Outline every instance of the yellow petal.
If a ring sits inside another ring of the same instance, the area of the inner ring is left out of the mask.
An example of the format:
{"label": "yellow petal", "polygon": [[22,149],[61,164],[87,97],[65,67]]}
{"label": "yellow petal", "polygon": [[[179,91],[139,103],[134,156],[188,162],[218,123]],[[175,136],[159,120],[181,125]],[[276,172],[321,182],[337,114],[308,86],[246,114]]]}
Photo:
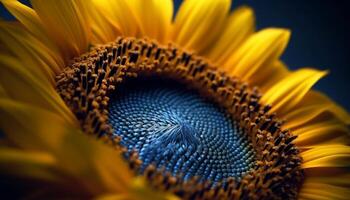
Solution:
{"label": "yellow petal", "polygon": [[316,118],[329,109],[329,106],[325,104],[314,104],[316,105],[302,106],[301,107],[297,106],[295,107],[298,108],[288,113],[284,116],[284,119],[286,119],[286,123],[284,124],[284,128],[293,129],[300,126],[307,125],[307,123]]}
{"label": "yellow petal", "polygon": [[42,23],[39,17],[34,10],[16,0],[1,0],[1,2],[12,15],[25,26],[28,30],[39,38],[43,38],[47,37],[45,30],[43,28]]}
{"label": "yellow petal", "polygon": [[213,61],[218,64],[222,64],[227,61],[227,60],[242,43],[254,32],[255,26],[254,11],[249,7],[245,6],[241,6],[233,12],[227,20],[226,27],[223,32],[220,36],[218,40],[210,51],[207,56]]}
{"label": "yellow petal", "polygon": [[328,73],[324,71],[319,71],[312,69],[305,68],[296,71],[292,73],[277,83],[265,92],[265,93],[262,97],[261,101],[265,104],[271,104],[272,106],[271,112],[276,112],[281,115],[282,115],[299,103],[300,101],[315,83],[321,78]]}
{"label": "yellow petal", "polygon": [[350,123],[350,115],[343,109],[324,95],[318,92],[314,91],[309,91],[301,101],[295,107],[292,111],[283,116],[286,121],[284,125],[285,128],[293,129],[300,126],[304,126],[310,124],[318,123],[324,121],[327,117],[327,119],[331,119],[338,120],[341,125],[345,126]]}
{"label": "yellow petal", "polygon": [[[324,198],[329,199],[337,199],[349,196],[349,194],[344,191],[349,191],[350,183],[350,175],[348,171],[348,168],[344,167],[341,168],[337,167],[332,167],[328,165],[323,167],[309,168],[304,168],[305,178],[299,192],[299,198],[304,199],[320,199]],[[323,187],[327,192],[322,193],[323,191]]]}
{"label": "yellow petal", "polygon": [[33,76],[31,70],[25,68],[22,63],[18,62],[15,58],[13,58],[6,56],[0,56],[0,83],[5,91],[8,97],[12,99],[30,104],[58,113],[68,121],[73,124],[77,124],[76,118],[65,104],[53,87],[53,86],[43,79],[38,79],[37,77]]}
{"label": "yellow petal", "polygon": [[49,37],[47,33],[44,29],[43,25],[39,17],[33,9],[23,4],[16,0],[1,0],[1,1],[11,14],[16,17],[16,19],[22,23],[25,27],[28,30],[38,39],[40,39],[50,51],[47,51],[47,53],[50,53],[56,61],[57,62],[59,66],[64,66],[64,62],[60,56],[59,51],[57,47]]}
{"label": "yellow petal", "polygon": [[24,65],[27,68],[39,78],[50,80],[52,84],[54,81],[55,73],[59,72],[61,67],[56,61],[52,55],[51,51],[47,48],[37,39],[32,36],[24,29],[19,26],[7,23],[0,23],[0,41],[4,46],[11,54],[16,56]]}
{"label": "yellow petal", "polygon": [[316,145],[325,144],[335,143],[339,144],[344,143],[342,144],[347,144],[349,143],[349,139],[347,139],[343,140],[348,136],[349,132],[349,130],[347,126],[336,120],[328,120],[328,121],[310,124],[311,125],[306,125],[302,127],[294,129],[292,129],[293,134],[297,135],[298,136],[295,142],[298,146],[312,146]]}
{"label": "yellow petal", "polygon": [[88,13],[86,8],[88,3],[91,1],[87,0],[84,1],[80,0],[62,0],[58,1],[52,0],[32,0],[31,2],[34,9],[40,18],[43,23],[46,30],[55,41],[60,48],[66,59],[69,59],[73,57],[81,54],[87,50],[89,42],[90,32],[90,28],[88,24]]}
{"label": "yellow petal", "polygon": [[216,41],[217,37],[221,34],[228,12],[230,8],[230,0],[187,0],[182,3],[176,16],[174,24],[173,31],[172,35],[173,41],[181,47],[186,49],[189,51],[194,51],[199,54],[203,51],[207,51],[213,46]]}
{"label": "yellow petal", "polygon": [[290,72],[287,67],[282,61],[278,60],[269,65],[262,67],[261,67],[252,75],[253,79],[247,81],[250,85],[254,86],[258,86],[260,90],[264,93],[265,92],[271,87],[278,82],[290,74]]}
{"label": "yellow petal", "polygon": [[[111,21],[106,17],[106,13],[105,13],[100,9],[97,8],[96,4],[92,4],[89,9],[89,15],[90,19],[89,20],[91,25],[92,33],[92,43],[95,44],[104,44],[115,40],[117,37],[122,35],[122,31],[120,29],[119,25],[115,27],[115,23],[111,23]],[[97,0],[97,2],[103,2]]]}
{"label": "yellow petal", "polygon": [[132,6],[132,10],[137,18],[139,22],[142,34],[143,35],[153,39],[155,39],[159,42],[164,43],[168,42],[168,39],[172,20],[173,14],[173,0],[150,0],[146,1],[142,0],[133,0],[135,1],[130,1]]}
{"label": "yellow petal", "polygon": [[306,173],[306,182],[313,183],[328,184],[336,186],[345,187],[350,187],[350,176],[349,172],[336,172],[332,173],[326,172],[321,172],[313,173],[309,170],[307,168]]}
{"label": "yellow petal", "polygon": [[298,195],[298,199],[305,200],[347,200],[350,195],[350,191],[348,187],[341,187],[335,186],[328,184],[322,184],[318,183],[310,182],[306,180],[301,187],[301,189]]}
{"label": "yellow petal", "polygon": [[96,200],[132,200],[131,198],[124,194],[105,194],[98,196],[95,198],[93,199]]}
{"label": "yellow petal", "polygon": [[111,0],[93,0],[92,3],[93,1],[94,8],[99,10],[100,15],[106,19],[110,24],[109,26],[116,28],[122,35],[127,36],[137,36],[139,33],[140,26],[135,15],[134,14],[131,8],[132,2],[131,0],[121,0],[117,1]]}
{"label": "yellow petal", "polygon": [[133,180],[132,186],[128,195],[118,194],[104,194],[100,196],[97,197],[96,200],[128,200],[133,199],[138,200],[136,199],[149,200],[177,200],[181,199],[172,194],[163,192],[162,191],[153,189],[147,186],[147,181],[142,177],[138,177]]}
{"label": "yellow petal", "polygon": [[43,180],[48,181],[59,181],[61,178],[54,174],[54,171],[51,169],[54,169],[56,162],[55,158],[51,155],[46,153],[33,151],[27,151],[11,148],[6,148],[2,147],[0,150],[0,173],[4,175],[10,175],[23,178],[27,178]]}
{"label": "yellow petal", "polygon": [[270,28],[258,32],[253,35],[232,55],[224,65],[224,69],[228,71],[232,75],[236,76],[244,80],[249,80],[252,75],[260,68],[270,65],[278,59],[284,50],[289,40],[290,34],[289,30],[281,29]]}
{"label": "yellow petal", "polygon": [[309,168],[314,168],[325,167],[323,168],[332,167],[349,167],[350,165],[350,147],[346,145],[323,145],[319,146],[316,146],[312,148],[301,153],[303,160],[302,168],[306,169]]}
{"label": "yellow petal", "polygon": [[326,112],[329,112],[336,116],[337,118],[347,124],[350,124],[350,114],[344,109],[324,94],[320,92],[316,91],[309,91],[305,96],[298,106],[299,107],[307,107],[315,105],[323,106],[324,107]]}
{"label": "yellow petal", "polygon": [[135,199],[154,200],[178,200],[181,199],[172,194],[167,193],[157,190],[152,189],[148,187],[147,186],[147,179],[146,181],[143,177],[139,177],[133,180],[133,186],[131,190],[132,195]]}
{"label": "yellow petal", "polygon": [[86,189],[85,193],[90,193],[95,195],[104,192],[118,192],[122,193],[128,191],[132,180],[132,173],[118,152],[104,145],[93,137],[89,138],[81,133],[77,128],[71,126],[56,114],[50,112],[37,107],[28,106],[28,105],[12,101],[0,99],[0,129],[2,129],[8,138],[21,148],[47,152],[54,156],[57,161],[57,168],[79,181],[80,186]]}

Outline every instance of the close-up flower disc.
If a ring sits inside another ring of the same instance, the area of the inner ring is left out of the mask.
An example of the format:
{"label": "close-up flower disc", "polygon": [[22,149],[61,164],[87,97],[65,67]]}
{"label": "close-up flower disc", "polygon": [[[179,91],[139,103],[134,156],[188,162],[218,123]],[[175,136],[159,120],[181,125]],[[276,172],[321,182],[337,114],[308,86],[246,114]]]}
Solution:
{"label": "close-up flower disc", "polygon": [[[123,153],[137,173],[144,174],[155,187],[164,187],[183,198],[260,198],[264,195],[256,196],[258,191],[268,197],[295,198],[302,177],[301,159],[292,141],[296,138],[287,131],[282,131],[280,127],[281,122],[267,112],[269,108],[258,103],[259,95],[256,89],[251,89],[237,78],[229,77],[213,68],[201,58],[187,53],[171,45],[162,47],[151,41],[145,39],[119,38],[117,41],[104,46],[94,47],[92,51],[78,58],[57,77],[57,88],[62,97],[76,114],[86,132],[102,137],[110,138]],[[195,185],[187,185],[193,181]],[[159,182],[160,176],[163,181]]]}
{"label": "close-up flower disc", "polygon": [[271,28],[255,31],[254,11],[245,5],[231,12],[231,0],[184,0],[176,12],[173,0],[61,0],[53,1],[32,0],[27,4],[14,0],[0,0],[2,4],[16,21],[0,21],[0,199],[96,199],[101,200],[122,199],[132,200],[219,199],[265,199],[347,199],[350,195],[350,166],[349,113],[325,95],[312,89],[313,85],[329,72],[310,68],[302,68],[292,72],[280,59],[290,37],[290,30]]}

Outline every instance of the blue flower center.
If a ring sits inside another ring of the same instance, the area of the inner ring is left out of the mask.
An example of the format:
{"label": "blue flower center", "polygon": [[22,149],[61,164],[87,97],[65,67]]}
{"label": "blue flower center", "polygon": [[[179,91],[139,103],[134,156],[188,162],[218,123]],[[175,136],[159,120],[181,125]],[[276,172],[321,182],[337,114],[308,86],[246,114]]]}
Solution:
{"label": "blue flower center", "polygon": [[246,135],[235,120],[222,108],[200,95],[195,91],[188,89],[184,86],[177,83],[157,80],[143,80],[129,83],[117,88],[116,92],[111,98],[109,105],[110,112],[109,116],[110,122],[114,129],[114,134],[122,137],[121,144],[131,151],[136,149],[142,162],[141,173],[149,164],[153,164],[158,168],[163,167],[173,175],[182,174],[185,180],[195,176],[203,180],[209,180],[215,183],[229,177],[240,178],[254,166],[254,151],[248,140]]}

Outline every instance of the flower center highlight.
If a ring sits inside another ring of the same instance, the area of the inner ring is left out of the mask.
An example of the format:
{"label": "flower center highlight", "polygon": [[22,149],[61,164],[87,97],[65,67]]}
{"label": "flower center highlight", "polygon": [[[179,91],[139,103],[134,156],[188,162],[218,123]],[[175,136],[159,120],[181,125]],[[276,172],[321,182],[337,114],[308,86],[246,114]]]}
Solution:
{"label": "flower center highlight", "polygon": [[171,82],[165,82],[153,80],[145,80],[127,84],[116,91],[109,104],[109,119],[117,135],[122,137],[121,144],[131,150],[137,150],[142,161],[141,172],[145,170],[148,165],[152,164],[159,168],[163,167],[173,175],[183,174],[185,181],[195,176],[204,181],[211,180],[214,184],[230,177],[239,178],[254,166],[254,151],[245,133],[224,109],[205,99],[195,91],[187,89],[182,85]]}

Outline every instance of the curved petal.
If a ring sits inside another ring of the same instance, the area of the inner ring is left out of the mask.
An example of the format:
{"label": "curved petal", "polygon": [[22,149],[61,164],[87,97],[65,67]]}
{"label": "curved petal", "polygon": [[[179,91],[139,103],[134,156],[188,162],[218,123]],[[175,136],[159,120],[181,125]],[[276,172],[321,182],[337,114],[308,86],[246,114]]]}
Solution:
{"label": "curved petal", "polygon": [[126,200],[130,198],[127,195],[123,194],[103,194],[99,196],[98,195],[95,199],[94,197],[94,200]]}
{"label": "curved petal", "polygon": [[293,134],[297,135],[295,142],[299,147],[307,147],[317,145],[332,144],[349,144],[349,140],[345,138],[349,136],[349,130],[347,126],[336,120],[328,120],[328,121],[316,123],[308,125],[298,128],[292,130]]}
{"label": "curved petal", "polygon": [[180,46],[185,49],[189,51],[194,51],[198,54],[201,54],[201,52],[209,50],[211,46],[215,41],[222,30],[230,7],[230,0],[185,0],[182,4],[176,16],[173,29],[172,36],[173,41]]}
{"label": "curved petal", "polygon": [[[91,39],[93,44],[104,44],[115,40],[117,37],[122,35],[122,31],[120,29],[119,24],[117,27],[114,22],[112,24],[108,17],[107,19],[107,14],[96,6],[98,4],[93,1],[93,4],[88,8],[89,10],[89,20],[92,31],[92,37]],[[96,2],[100,2],[102,1],[98,1]]]}
{"label": "curved petal", "polygon": [[334,102],[327,98],[323,98],[323,96],[321,93],[313,91],[309,91],[297,106],[294,107],[296,108],[284,115],[284,119],[286,119],[286,123],[284,124],[284,128],[294,129],[298,127],[312,125],[312,124],[322,122],[326,118],[330,119],[335,118],[338,123],[344,126],[349,124],[350,117],[348,113]]}
{"label": "curved petal", "polygon": [[298,108],[288,113],[283,118],[287,120],[286,121],[283,128],[294,129],[298,127],[308,125],[307,123],[315,119],[319,116],[328,111],[329,107],[327,104],[314,104],[316,105],[302,106],[301,107],[295,106]]}
{"label": "curved petal", "polygon": [[278,60],[276,60],[276,61],[270,64],[263,67],[261,67],[253,74],[251,79],[246,81],[251,85],[256,86],[258,86],[260,90],[264,93],[271,87],[278,82],[287,76],[291,73],[288,68],[282,61]]}
{"label": "curved petal", "polygon": [[321,78],[328,73],[324,71],[319,71],[312,69],[305,68],[296,71],[292,73],[277,83],[265,92],[265,93],[262,97],[261,101],[265,104],[273,104],[272,108],[269,112],[274,112],[278,111],[278,114],[282,115],[299,103],[300,101],[315,83]]}
{"label": "curved petal", "polygon": [[90,39],[90,28],[88,22],[88,12],[86,4],[90,3],[90,0],[62,0],[58,1],[48,0],[31,0],[32,5],[34,9],[40,18],[46,30],[60,48],[66,60],[70,59],[75,56],[79,55],[86,51],[88,47]]}
{"label": "curved petal", "polygon": [[294,111],[284,116],[288,120],[286,125],[293,127],[307,122],[315,117],[320,115],[325,112],[332,113],[336,118],[340,120],[344,123],[350,125],[350,114],[336,103],[324,94],[320,92],[312,90],[308,92],[302,100],[296,107]]}
{"label": "curved petal", "polygon": [[118,192],[122,193],[128,191],[133,177],[132,173],[129,169],[119,153],[111,148],[109,148],[94,138],[89,138],[81,133],[77,128],[71,126],[56,114],[34,107],[21,103],[8,100],[0,99],[0,127],[4,132],[8,138],[20,147],[29,150],[34,150],[51,153],[57,161],[56,167],[72,177],[87,191],[83,192],[96,195],[105,192]]}
{"label": "curved petal", "polygon": [[326,173],[321,171],[312,171],[308,169],[305,170],[307,175],[306,182],[312,183],[327,184],[328,184],[341,187],[350,187],[350,173],[345,170],[339,170]]}
{"label": "curved petal", "polygon": [[254,32],[255,26],[255,21],[254,14],[253,10],[249,7],[245,6],[242,6],[234,10],[234,11],[227,20],[226,26],[215,45],[209,51],[206,56],[216,63],[220,65],[225,63],[228,59],[241,44]]}
{"label": "curved petal", "polygon": [[322,145],[318,146],[315,146],[301,153],[303,160],[302,168],[304,169],[305,173],[305,179],[301,188],[299,192],[299,199],[347,199],[350,194],[349,190],[350,184],[350,175],[348,170],[350,166],[350,147],[347,145]]}
{"label": "curved petal", "polygon": [[319,146],[316,146],[312,148],[301,153],[303,160],[302,168],[306,169],[309,168],[319,168],[340,167],[349,167],[350,165],[350,147],[346,145],[323,145]]}
{"label": "curved petal", "polygon": [[[329,105],[328,110],[330,112],[337,116],[338,118],[348,125],[350,124],[350,114],[343,108],[324,94],[316,91],[311,91],[310,96],[311,99],[315,99],[315,101],[322,101]],[[312,103],[312,101],[310,100],[311,102],[309,103]],[[304,100],[307,101],[309,100]]]}
{"label": "curved petal", "polygon": [[46,32],[43,28],[43,25],[39,17],[35,11],[31,8],[23,4],[16,0],[1,0],[1,2],[12,15],[19,21],[32,33],[39,38],[46,38],[47,37]]}
{"label": "curved petal", "polygon": [[5,49],[9,51],[11,54],[16,56],[19,60],[25,64],[24,66],[29,69],[34,74],[39,78],[43,79],[50,80],[53,85],[55,74],[59,72],[61,67],[56,61],[52,55],[51,50],[46,47],[37,39],[32,36],[22,28],[14,24],[4,23],[0,23],[0,41],[2,45],[3,43]]}
{"label": "curved petal", "polygon": [[[107,26],[113,27],[119,31],[122,35],[127,36],[138,36],[138,35],[140,31],[140,26],[135,15],[134,14],[131,8],[131,0],[121,0],[117,1],[111,0],[93,0],[93,8],[97,9],[102,18],[104,18],[108,21],[110,25]],[[100,28],[103,29],[103,27]]]}
{"label": "curved petal", "polygon": [[284,50],[289,40],[290,34],[289,30],[281,29],[277,29],[272,28],[268,29],[265,29],[256,33],[249,38],[228,60],[224,65],[224,69],[228,71],[232,75],[236,76],[244,80],[249,80],[252,75],[260,68],[270,65],[278,59]]}
{"label": "curved petal", "polygon": [[[345,187],[334,186],[329,184],[322,184],[312,181],[310,181],[306,180],[303,184],[299,193],[298,198],[298,199],[305,200],[331,200],[329,199],[336,200],[347,200],[350,195],[350,191],[349,188]],[[341,177],[338,178],[341,179]]]}
{"label": "curved petal", "polygon": [[155,39],[159,42],[164,43],[168,42],[171,25],[173,14],[173,0],[150,0],[146,1],[142,0],[133,0],[135,1],[130,1],[132,6],[132,10],[137,18],[139,22],[142,34],[143,35]]}
{"label": "curved petal", "polygon": [[51,155],[43,152],[31,151],[27,151],[11,148],[6,148],[2,147],[0,150],[0,171],[3,175],[7,175],[11,174],[18,177],[18,176],[23,177],[43,180],[50,181],[55,181],[60,180],[60,177],[57,177],[52,169],[53,169],[56,163],[55,158]]}
{"label": "curved petal", "polygon": [[76,118],[65,104],[61,98],[55,90],[52,85],[43,79],[38,79],[37,77],[33,76],[31,70],[25,68],[22,63],[19,62],[14,58],[6,56],[0,56],[0,84],[3,88],[9,98],[19,101],[24,102],[58,113],[65,118],[65,119],[73,124],[77,124]]}
{"label": "curved petal", "polygon": [[100,196],[97,197],[96,200],[119,200],[132,199],[153,200],[180,200],[180,198],[172,194],[167,193],[147,187],[146,186],[147,182],[144,178],[140,177],[136,178],[135,178],[132,184],[132,187],[129,195],[119,194],[104,194]]}
{"label": "curved petal", "polygon": [[51,51],[48,51],[55,60],[59,66],[64,66],[64,63],[60,55],[59,49],[57,47],[49,37],[43,26],[43,25],[39,17],[35,11],[31,8],[23,4],[16,0],[1,0],[1,1],[11,14],[16,17],[17,20],[21,22],[26,29],[30,32],[38,39],[39,39],[44,42],[41,42]]}

